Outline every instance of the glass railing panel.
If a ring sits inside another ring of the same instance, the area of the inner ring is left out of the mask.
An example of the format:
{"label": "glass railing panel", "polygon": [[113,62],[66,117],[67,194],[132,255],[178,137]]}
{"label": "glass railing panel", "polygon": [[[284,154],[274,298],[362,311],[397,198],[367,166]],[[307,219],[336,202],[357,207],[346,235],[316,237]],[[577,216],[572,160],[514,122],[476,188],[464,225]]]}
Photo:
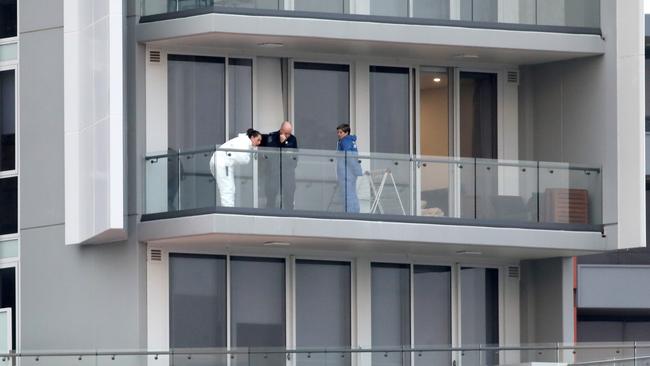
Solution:
{"label": "glass railing panel", "polygon": [[231,361],[231,366],[286,366],[287,360],[287,354],[282,352],[280,348],[251,348],[249,354],[240,354],[234,355],[235,359]]}
{"label": "glass railing panel", "polygon": [[406,366],[411,365],[410,358],[412,353],[402,351],[403,347],[375,347],[382,351],[372,352],[372,366]]}
{"label": "glass railing panel", "polygon": [[[400,215],[404,216],[412,214],[412,202],[414,169],[414,165],[412,159],[405,155],[389,154],[377,154],[367,155],[359,155],[359,159],[364,167],[368,167],[363,173],[365,183],[369,189],[370,206],[367,211],[361,211],[364,213],[390,215]],[[354,159],[350,159],[350,164],[355,164]]]}
{"label": "glass railing panel", "polygon": [[174,155],[167,155],[163,156],[154,156],[145,158],[145,180],[146,184],[145,205],[145,213],[151,213],[170,212],[178,210],[178,156]]}
{"label": "glass railing panel", "polygon": [[411,353],[411,357],[413,360],[413,365],[416,366],[444,365],[452,365],[453,352],[447,349],[450,347],[440,347],[439,346],[440,350],[435,350],[436,347],[428,346],[417,346],[414,348],[421,348],[426,350],[419,350]]}
{"label": "glass railing panel", "polygon": [[295,174],[296,170],[294,165],[290,166],[283,166],[282,155],[282,151],[278,149],[266,148],[259,148],[257,153],[258,197],[258,207],[271,209],[288,208],[294,203],[291,195],[295,194]]}
{"label": "glass railing panel", "polygon": [[[293,0],[292,5],[282,0],[143,0],[143,15],[152,15],[215,7],[232,8],[283,10],[329,14],[351,14],[377,16],[394,18],[396,23],[405,18],[451,20],[461,21],[463,26],[465,22],[502,23],[553,26],[563,26],[583,28],[600,28],[600,0],[520,0],[504,3],[497,0],[358,0]],[[456,9],[457,15],[452,16],[452,9]]]}
{"label": "glass railing panel", "polygon": [[574,346],[572,352],[565,352],[561,354],[565,357],[560,362],[572,364],[593,363],[600,365],[632,365],[635,363],[628,364],[630,357],[633,361],[634,355],[634,343],[615,343],[595,342],[593,343],[583,343]]}
{"label": "glass railing panel", "polygon": [[485,364],[481,363],[481,351],[478,350],[478,346],[474,346],[470,347],[468,345],[467,349],[457,352],[458,356],[458,360],[460,361],[460,365],[465,366],[469,365],[472,366],[482,366]]}
{"label": "glass railing panel", "polygon": [[454,208],[454,175],[457,174],[457,165],[450,159],[442,157],[419,157],[415,165],[419,182],[418,194],[416,196],[417,215],[427,217],[454,217],[452,211]]}
{"label": "glass railing panel", "polygon": [[[217,191],[215,185],[215,179],[211,171],[210,162],[213,154],[211,149],[201,152],[196,152],[180,153],[177,159],[172,159],[177,161],[177,165],[173,166],[173,170],[170,175],[170,191],[175,197],[174,201],[176,210],[184,210],[211,207],[215,205],[217,195]],[[178,181],[178,191],[175,190],[176,180]]]}
{"label": "glass railing panel", "polygon": [[[557,344],[537,344],[539,345],[530,346],[530,350],[525,348],[516,352],[518,353],[520,358],[520,362],[533,363],[541,362],[554,363],[559,362],[560,354],[558,349]],[[505,354],[514,354],[515,351],[509,351]]]}
{"label": "glass railing panel", "polygon": [[176,366],[228,366],[228,357],[234,357],[237,355],[227,355],[225,351],[221,352],[215,350],[199,349],[184,349],[182,350],[174,350],[174,353],[170,357],[171,361],[170,364]]}
{"label": "glass railing panel", "polygon": [[602,224],[601,173],[599,168],[581,167],[569,164],[539,162],[539,221],[547,223],[578,224]]}
{"label": "glass railing panel", "polygon": [[477,215],[477,207],[476,203],[477,191],[478,188],[476,182],[477,171],[478,167],[475,163],[474,159],[460,159],[455,164],[454,168],[456,171],[454,179],[458,179],[455,185],[454,201],[457,209],[452,210],[454,218],[472,219],[476,219]]}
{"label": "glass railing panel", "polygon": [[22,366],[45,366],[43,365],[52,366],[96,366],[96,356],[70,356],[66,355],[64,356],[45,356],[23,357],[19,358],[18,364]]}
{"label": "glass railing panel", "polygon": [[330,151],[310,150],[302,150],[294,152],[283,152],[282,160],[292,165],[297,157],[295,173],[295,188],[294,201],[296,210],[302,210],[322,212],[345,212],[346,182],[343,176],[339,177],[338,170],[345,171],[345,154]]}
{"label": "glass railing panel", "polygon": [[329,349],[325,356],[326,360],[326,366],[352,366],[352,358],[349,349]]}
{"label": "glass railing panel", "polygon": [[327,366],[327,353],[321,350],[319,350],[312,352],[303,352],[303,351],[296,353],[294,357],[296,365],[307,366]]}
{"label": "glass railing panel", "polygon": [[477,219],[516,222],[538,222],[537,188],[537,170],[536,163],[531,162],[517,161],[477,160],[476,175],[476,205]]}
{"label": "glass railing panel", "polygon": [[103,355],[95,356],[96,360],[95,366],[140,366],[144,365],[151,366],[168,366],[170,363],[168,358],[165,360],[158,357],[157,360],[155,356],[149,357],[145,355],[131,355],[127,354]]}

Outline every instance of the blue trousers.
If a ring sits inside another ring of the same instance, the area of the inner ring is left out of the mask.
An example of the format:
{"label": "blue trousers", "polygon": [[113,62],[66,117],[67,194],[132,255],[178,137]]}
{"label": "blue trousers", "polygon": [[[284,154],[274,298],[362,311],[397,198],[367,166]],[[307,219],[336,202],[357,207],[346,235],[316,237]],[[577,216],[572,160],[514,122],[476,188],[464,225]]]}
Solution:
{"label": "blue trousers", "polygon": [[347,177],[339,178],[339,184],[341,197],[343,202],[344,202],[345,212],[354,213],[359,213],[360,209],[359,200],[358,201],[356,182],[357,184],[357,176],[351,175],[347,175]]}

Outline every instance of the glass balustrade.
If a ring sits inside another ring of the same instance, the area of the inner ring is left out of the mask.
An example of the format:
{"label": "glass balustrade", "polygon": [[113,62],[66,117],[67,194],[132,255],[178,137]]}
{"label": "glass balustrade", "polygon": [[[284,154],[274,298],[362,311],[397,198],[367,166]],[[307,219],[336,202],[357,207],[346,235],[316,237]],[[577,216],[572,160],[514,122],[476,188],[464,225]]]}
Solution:
{"label": "glass balustrade", "polygon": [[321,150],[270,149],[236,150],[213,149],[166,153],[146,157],[146,213],[184,212],[189,215],[196,209],[242,209],[259,211],[268,214],[290,212],[295,215],[325,213],[344,217],[348,215],[378,215],[392,218],[409,217],[424,219],[454,219],[472,222],[489,222],[516,226],[520,224],[551,224],[602,225],[602,180],[600,168],[562,163],[435,157],[377,153],[350,153]]}
{"label": "glass balustrade", "polygon": [[646,365],[649,361],[648,344],[641,342],[624,342],[622,343],[585,343],[565,344],[557,343],[502,346],[498,345],[465,345],[457,347],[443,346],[393,346],[366,348],[303,348],[295,349],[273,348],[244,348],[228,349],[194,348],[160,350],[42,351],[13,352],[0,354],[0,364],[5,365],[63,366],[110,365],[128,366],[145,365],[162,366],[177,365],[214,365],[271,366],[284,366],[289,362],[299,366],[349,366],[355,364],[359,365],[378,366],[431,365],[431,360],[441,360],[439,364],[457,364],[477,366],[486,366],[545,363],[551,365]]}
{"label": "glass balustrade", "polygon": [[152,15],[181,12],[190,10],[225,9],[253,9],[276,10],[280,14],[287,12],[298,12],[300,16],[309,13],[334,14],[346,14],[383,17],[399,23],[400,19],[411,18],[423,20],[436,20],[465,22],[486,23],[503,23],[600,29],[600,0],[517,0],[505,2],[494,0],[330,0],[200,0],[142,0],[143,15]]}

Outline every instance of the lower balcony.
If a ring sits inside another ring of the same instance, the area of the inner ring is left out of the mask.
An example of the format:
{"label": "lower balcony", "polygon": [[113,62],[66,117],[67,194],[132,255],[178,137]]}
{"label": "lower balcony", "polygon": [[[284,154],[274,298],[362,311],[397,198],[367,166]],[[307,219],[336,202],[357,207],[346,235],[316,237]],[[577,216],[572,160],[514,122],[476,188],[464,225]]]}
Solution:
{"label": "lower balcony", "polygon": [[270,216],[419,223],[582,231],[602,231],[602,180],[600,168],[561,163],[419,156],[398,154],[352,153],[318,150],[272,149],[236,150],[206,149],[146,156],[146,212],[143,221],[216,213]]}

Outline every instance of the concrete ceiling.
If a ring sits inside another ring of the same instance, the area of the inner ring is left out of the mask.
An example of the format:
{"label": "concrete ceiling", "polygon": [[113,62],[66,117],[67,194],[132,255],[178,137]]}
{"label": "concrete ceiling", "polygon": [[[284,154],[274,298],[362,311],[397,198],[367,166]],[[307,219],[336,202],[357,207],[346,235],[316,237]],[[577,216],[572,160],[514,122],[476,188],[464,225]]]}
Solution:
{"label": "concrete ceiling", "polygon": [[[149,42],[150,46],[187,50],[191,49],[204,51],[228,49],[251,55],[283,57],[291,57],[328,54],[337,56],[341,59],[352,57],[382,58],[396,60],[407,60],[424,65],[448,66],[459,65],[479,65],[492,64],[525,65],[560,61],[589,56],[583,52],[568,52],[532,50],[518,50],[487,48],[412,44],[350,40],[342,40],[305,37],[248,35],[223,33],[209,33]],[[259,45],[273,43],[282,44],[282,47],[270,49]]]}

